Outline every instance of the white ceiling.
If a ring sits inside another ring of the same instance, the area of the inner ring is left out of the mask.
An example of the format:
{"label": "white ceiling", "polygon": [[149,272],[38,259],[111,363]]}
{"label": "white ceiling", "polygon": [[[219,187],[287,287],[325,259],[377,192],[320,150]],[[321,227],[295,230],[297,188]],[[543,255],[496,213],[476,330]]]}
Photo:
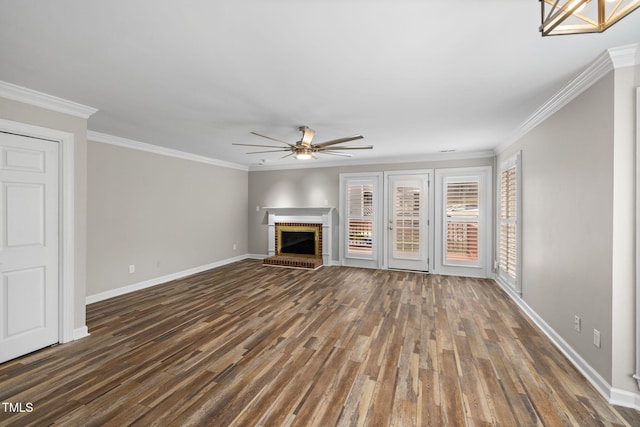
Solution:
{"label": "white ceiling", "polygon": [[[633,13],[603,33],[542,38],[538,31],[540,15],[539,0],[465,0],[436,2],[427,0],[100,0],[0,0],[0,80],[22,86],[99,109],[89,120],[89,130],[250,166],[265,158],[270,166],[283,154],[245,155],[248,149],[231,143],[271,144],[248,132],[253,131],[293,142],[299,139],[298,125],[307,125],[316,130],[315,142],[362,133],[365,139],[356,143],[375,145],[372,151],[356,151],[353,160],[374,162],[409,155],[413,159],[437,155],[442,150],[455,150],[459,153],[486,151],[504,143],[538,107],[609,48],[640,42],[640,10]],[[327,156],[328,161],[347,163],[352,160]],[[301,162],[288,157],[276,164],[293,164]]]}

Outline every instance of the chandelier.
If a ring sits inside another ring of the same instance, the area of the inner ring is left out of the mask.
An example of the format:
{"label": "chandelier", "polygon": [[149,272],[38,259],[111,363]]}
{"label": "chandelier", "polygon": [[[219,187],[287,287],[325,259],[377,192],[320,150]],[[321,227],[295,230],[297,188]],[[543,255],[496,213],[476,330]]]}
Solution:
{"label": "chandelier", "polygon": [[542,23],[539,29],[543,36],[600,32],[604,31],[629,14],[640,6],[640,0],[540,0]]}

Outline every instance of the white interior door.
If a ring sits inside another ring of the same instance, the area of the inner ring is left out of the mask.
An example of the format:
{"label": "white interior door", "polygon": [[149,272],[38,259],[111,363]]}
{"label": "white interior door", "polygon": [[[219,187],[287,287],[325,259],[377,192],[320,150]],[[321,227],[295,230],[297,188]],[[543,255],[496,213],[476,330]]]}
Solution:
{"label": "white interior door", "polygon": [[58,256],[58,143],[0,132],[0,363],[52,344],[59,341]]}
{"label": "white interior door", "polygon": [[387,174],[387,204],[388,208],[387,221],[387,262],[388,268],[397,269],[405,269],[423,271],[429,271],[428,238],[428,190],[429,176],[425,173],[417,174]]}

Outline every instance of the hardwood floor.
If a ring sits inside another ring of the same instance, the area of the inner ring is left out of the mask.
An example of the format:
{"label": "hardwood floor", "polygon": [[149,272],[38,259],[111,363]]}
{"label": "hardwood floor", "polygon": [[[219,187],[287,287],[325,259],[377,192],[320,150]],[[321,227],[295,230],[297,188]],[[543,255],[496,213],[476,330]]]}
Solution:
{"label": "hardwood floor", "polygon": [[263,266],[260,261],[246,260],[179,280],[90,305],[86,311],[90,337],[71,343],[46,349],[0,365],[0,398],[2,402],[32,404],[32,412],[14,413],[0,410],[0,425],[37,425],[180,426],[184,425],[241,426],[356,426],[532,425],[563,426],[640,425],[639,412],[610,406],[492,281],[412,273],[327,266],[314,271]]}

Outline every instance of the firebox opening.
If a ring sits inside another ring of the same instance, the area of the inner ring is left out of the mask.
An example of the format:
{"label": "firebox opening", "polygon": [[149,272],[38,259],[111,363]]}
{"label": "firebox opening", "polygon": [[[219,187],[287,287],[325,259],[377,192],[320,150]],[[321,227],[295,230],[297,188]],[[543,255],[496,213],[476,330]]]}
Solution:
{"label": "firebox opening", "polygon": [[321,253],[319,246],[320,242],[319,229],[316,225],[290,225],[278,224],[276,240],[276,255],[283,256],[310,257],[319,257]]}
{"label": "firebox opening", "polygon": [[284,231],[282,233],[281,248],[281,254],[315,255],[315,233],[311,232],[300,232]]}

